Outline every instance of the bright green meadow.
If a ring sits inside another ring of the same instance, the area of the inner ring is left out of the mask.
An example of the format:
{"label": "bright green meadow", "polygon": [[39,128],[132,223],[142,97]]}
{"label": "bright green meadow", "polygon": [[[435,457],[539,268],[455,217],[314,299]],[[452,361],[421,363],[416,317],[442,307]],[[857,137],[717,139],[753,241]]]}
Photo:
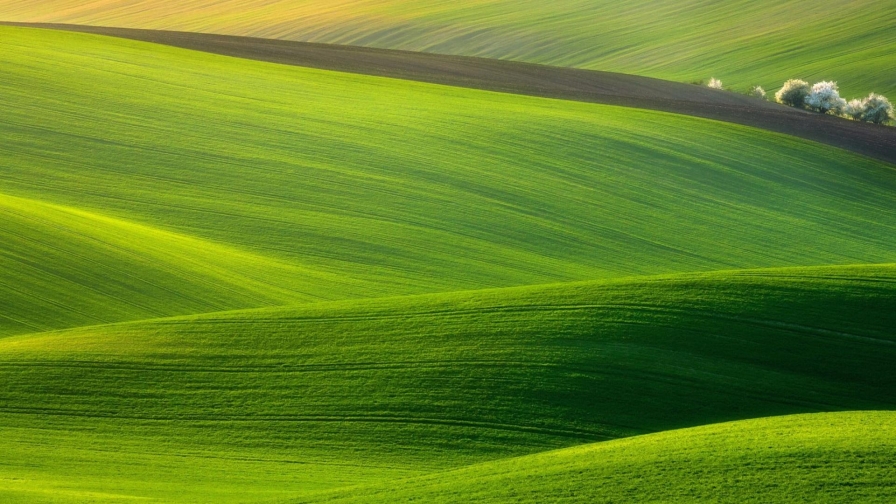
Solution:
{"label": "bright green meadow", "polygon": [[[718,269],[896,262],[896,168],[842,151],[748,128],[668,114],[492,93],[265,64],[83,34],[2,28],[3,60],[0,192],[8,252],[1,259],[17,279],[3,287],[7,334],[144,318],[314,300],[406,294]],[[53,305],[51,318],[41,305]]]}
{"label": "bright green meadow", "polygon": [[0,460],[0,503],[438,502],[892,502],[896,497],[894,426],[896,398],[896,167],[841,150],[764,131],[683,116],[274,65],[85,34],[0,27]]}

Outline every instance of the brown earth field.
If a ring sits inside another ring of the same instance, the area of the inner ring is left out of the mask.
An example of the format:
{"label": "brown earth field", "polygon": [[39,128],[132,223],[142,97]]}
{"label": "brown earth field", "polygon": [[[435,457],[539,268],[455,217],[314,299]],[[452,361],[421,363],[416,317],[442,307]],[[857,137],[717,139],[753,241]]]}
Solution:
{"label": "brown earth field", "polygon": [[276,63],[510,93],[648,109],[694,116],[760,128],[835,146],[891,163],[896,164],[896,128],[862,123],[796,109],[731,92],[715,90],[701,86],[630,75],[472,57],[452,56],[403,51],[199,33],[72,25],[0,22],[5,25],[68,30],[139,40],[224,55]]}

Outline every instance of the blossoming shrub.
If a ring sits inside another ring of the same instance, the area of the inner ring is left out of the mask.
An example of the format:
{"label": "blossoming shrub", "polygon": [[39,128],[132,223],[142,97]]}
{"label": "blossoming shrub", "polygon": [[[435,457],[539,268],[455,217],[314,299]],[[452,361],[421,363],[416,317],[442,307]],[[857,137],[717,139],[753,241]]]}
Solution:
{"label": "blossoming shrub", "polygon": [[760,86],[755,86],[750,89],[749,94],[751,96],[762,99],[766,99],[767,95],[766,91]]}
{"label": "blossoming shrub", "polygon": [[807,108],[823,114],[830,113],[840,114],[847,105],[847,101],[839,95],[839,90],[836,82],[830,81],[824,81],[814,84],[805,98],[804,103]]}
{"label": "blossoming shrub", "polygon": [[896,120],[896,115],[894,112],[893,106],[887,98],[881,95],[871,93],[867,98],[863,100],[863,109],[861,117],[862,121],[878,124],[888,123],[891,119]]}
{"label": "blossoming shrub", "polygon": [[862,120],[862,116],[864,112],[865,104],[865,100],[859,99],[853,99],[848,102],[844,108],[842,112],[843,116],[857,121]]}
{"label": "blossoming shrub", "polygon": [[784,86],[776,93],[775,97],[777,102],[794,107],[801,108],[804,106],[805,100],[811,89],[807,82],[799,79],[792,79],[785,82]]}

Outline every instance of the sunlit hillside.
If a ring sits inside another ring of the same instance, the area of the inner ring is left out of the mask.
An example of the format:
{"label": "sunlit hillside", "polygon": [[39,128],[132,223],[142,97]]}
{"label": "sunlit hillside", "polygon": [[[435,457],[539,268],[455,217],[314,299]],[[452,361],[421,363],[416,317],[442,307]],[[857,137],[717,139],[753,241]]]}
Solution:
{"label": "sunlit hillside", "polygon": [[895,63],[892,36],[896,10],[896,0],[818,1],[812,0],[699,2],[691,0],[640,0],[624,2],[605,0],[464,0],[446,3],[427,0],[345,0],[322,2],[315,0],[44,0],[38,1],[0,0],[0,20],[89,24],[209,32],[481,56],[640,74],[680,81],[721,78],[725,84],[745,89],[753,84],[775,89],[787,78],[837,80],[847,94],[859,96],[872,92],[896,94],[896,84],[890,71]]}

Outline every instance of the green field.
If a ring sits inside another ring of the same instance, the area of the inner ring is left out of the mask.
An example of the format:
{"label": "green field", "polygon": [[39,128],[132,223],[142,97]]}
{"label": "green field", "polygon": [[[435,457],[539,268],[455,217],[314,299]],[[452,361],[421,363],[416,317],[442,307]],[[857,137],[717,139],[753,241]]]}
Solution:
{"label": "green field", "polygon": [[84,34],[0,27],[0,416],[0,503],[418,501],[694,502],[799,501],[892,501],[895,496],[893,413],[896,394],[896,167],[830,147],[745,127],[663,113],[494,93],[268,64]]}
{"label": "green field", "polygon": [[0,0],[0,20],[67,23],[209,32],[501,58],[636,74],[687,82],[715,77],[740,90],[757,84],[774,90],[789,78],[838,81],[845,94],[853,98],[873,91],[894,96],[896,87],[891,70],[896,63],[892,33],[896,12],[895,0],[782,0],[737,0],[721,2],[686,0],[639,0],[623,2],[608,0],[464,0],[446,3],[429,0],[346,0],[322,3],[314,0],[171,0],[155,1],[107,0],[87,2],[80,0],[42,0],[38,2]]}
{"label": "green field", "polygon": [[22,198],[0,195],[0,238],[4,245],[0,266],[4,272],[0,284],[2,295],[0,318],[0,337],[12,334],[119,321],[305,301],[317,299],[311,286],[307,292],[289,291],[277,285],[320,284],[333,279],[301,268],[203,240],[75,209]]}
{"label": "green field", "polygon": [[[818,411],[896,408],[896,378],[889,372],[896,357],[896,265],[717,273],[341,302],[187,317],[10,337],[0,341],[1,428],[6,458],[0,469],[0,493],[31,498],[44,486],[55,488],[61,500],[85,491],[197,502],[247,501],[426,473],[608,439],[729,420]],[[840,464],[840,460],[823,452],[805,463]],[[896,484],[891,473],[875,485]],[[219,483],[221,471],[235,477]],[[9,481],[26,473],[25,482]]]}
{"label": "green field", "polygon": [[412,502],[508,502],[602,503],[635,502],[691,503],[698,502],[781,503],[887,503],[896,498],[896,471],[891,463],[896,452],[896,412],[855,412],[761,419],[675,431],[579,447],[471,467],[456,471],[404,481],[397,485],[364,487],[296,501],[337,503]]}
{"label": "green field", "polygon": [[[2,28],[0,59],[4,66],[0,159],[0,181],[9,253],[2,259],[10,271],[23,271],[22,277],[4,287],[6,333],[199,312],[279,304],[288,301],[392,295],[718,269],[896,262],[896,170],[891,166],[823,146],[757,130],[668,114],[499,94],[264,64],[82,34]],[[130,274],[129,281],[104,285],[112,265]],[[84,260],[66,262],[67,271],[52,270],[59,256],[76,253]],[[61,313],[50,318],[31,301],[35,295]],[[37,220],[60,237],[25,224]],[[65,279],[48,290],[46,274]]]}

